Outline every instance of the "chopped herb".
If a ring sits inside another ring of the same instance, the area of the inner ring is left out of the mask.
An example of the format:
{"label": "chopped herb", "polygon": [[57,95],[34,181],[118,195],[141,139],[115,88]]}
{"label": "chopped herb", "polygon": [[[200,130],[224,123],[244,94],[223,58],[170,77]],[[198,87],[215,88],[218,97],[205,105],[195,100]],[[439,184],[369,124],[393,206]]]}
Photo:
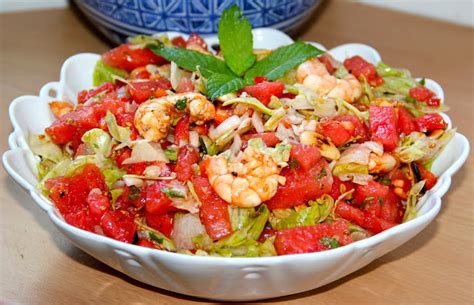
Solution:
{"label": "chopped herb", "polygon": [[425,86],[425,78],[423,78],[418,82],[423,86]]}
{"label": "chopped herb", "polygon": [[299,165],[298,161],[294,160],[290,160],[288,163],[290,168],[293,169],[295,169],[299,167]]}
{"label": "chopped herb", "polygon": [[316,176],[317,179],[321,179],[326,176],[327,176],[327,172],[325,168],[323,168],[320,173]]}
{"label": "chopped herb", "polygon": [[153,232],[149,232],[149,238],[153,241],[159,244],[163,244],[164,238],[158,236]]}
{"label": "chopped herb", "polygon": [[132,185],[132,186],[129,187],[130,194],[129,192],[128,199],[129,199],[133,201],[137,200],[139,198],[140,194],[140,188],[137,187]]}
{"label": "chopped herb", "polygon": [[176,109],[180,110],[184,110],[186,108],[187,102],[187,98],[185,97],[181,99],[176,102],[175,107]]}
{"label": "chopped herb", "polygon": [[405,100],[410,103],[416,103],[417,101],[415,98],[408,96]]}
{"label": "chopped herb", "polygon": [[160,191],[164,193],[167,197],[172,198],[185,198],[185,194],[182,193],[173,189],[167,187],[163,187],[159,189],[161,190]]}
{"label": "chopped herb", "polygon": [[169,148],[164,150],[165,154],[171,162],[172,161],[176,161],[177,159],[177,151],[178,150]]}
{"label": "chopped herb", "polygon": [[369,202],[374,200],[375,198],[373,196],[369,196],[365,198],[362,203],[361,206],[362,209],[365,208],[365,207]]}
{"label": "chopped herb", "polygon": [[384,201],[382,198],[378,198],[378,201],[380,205],[383,205]]}
{"label": "chopped herb", "polygon": [[340,247],[340,245],[338,241],[334,238],[328,237],[324,237],[320,239],[320,244],[321,244],[331,249],[332,249]]}
{"label": "chopped herb", "polygon": [[391,183],[390,179],[383,177],[380,181],[381,183],[387,186],[390,186],[391,184]]}

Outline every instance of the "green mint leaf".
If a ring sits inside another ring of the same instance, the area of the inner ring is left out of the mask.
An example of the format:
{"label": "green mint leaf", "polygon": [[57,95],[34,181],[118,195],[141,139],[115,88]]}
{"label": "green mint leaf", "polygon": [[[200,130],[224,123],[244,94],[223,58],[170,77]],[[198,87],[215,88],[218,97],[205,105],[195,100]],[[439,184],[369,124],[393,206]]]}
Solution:
{"label": "green mint leaf", "polygon": [[222,74],[212,74],[209,78],[207,82],[206,87],[207,94],[210,99],[214,99],[225,94],[237,91],[243,88],[245,84],[244,80],[238,77],[230,75]]}
{"label": "green mint leaf", "polygon": [[251,25],[246,17],[242,17],[241,11],[236,4],[225,10],[220,19],[218,30],[218,35],[220,47],[226,63],[231,70],[236,74],[240,76],[248,69],[252,66],[256,58],[253,52],[253,42],[252,29]]}
{"label": "green mint leaf", "polygon": [[321,244],[331,249],[338,248],[340,245],[338,241],[334,238],[328,237],[323,237],[322,239],[321,237],[320,244]]}
{"label": "green mint leaf", "polygon": [[186,108],[187,102],[187,98],[185,97],[181,99],[176,102],[175,107],[178,110],[184,110]]}
{"label": "green mint leaf", "polygon": [[258,76],[263,76],[270,80],[275,80],[283,76],[287,71],[311,58],[324,53],[325,52],[309,44],[299,41],[286,46],[281,47],[273,51],[271,54],[255,64],[251,69],[246,72],[245,77],[246,82],[250,84],[254,83],[254,78]]}
{"label": "green mint leaf", "polygon": [[178,66],[185,69],[193,72],[197,70],[197,66],[204,77],[209,78],[212,74],[216,73],[229,75],[233,75],[233,74],[226,65],[223,61],[214,56],[201,53],[193,50],[189,50],[181,48],[176,48],[150,48],[153,52],[163,57],[169,61],[175,62]]}

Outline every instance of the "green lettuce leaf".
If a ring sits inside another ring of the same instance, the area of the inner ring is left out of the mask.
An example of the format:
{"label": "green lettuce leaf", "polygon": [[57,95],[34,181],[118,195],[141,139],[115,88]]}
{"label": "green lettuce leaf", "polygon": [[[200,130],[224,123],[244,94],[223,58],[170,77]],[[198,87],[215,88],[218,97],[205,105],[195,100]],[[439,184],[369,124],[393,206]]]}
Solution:
{"label": "green lettuce leaf", "polygon": [[297,211],[293,209],[288,209],[280,211],[274,215],[277,216],[270,219],[270,223],[273,229],[279,230],[302,226],[311,226],[321,222],[325,221],[332,212],[334,206],[334,202],[333,198],[328,195],[325,195],[320,198],[314,201],[309,201],[309,207]]}
{"label": "green lettuce leaf", "polygon": [[95,128],[90,130],[83,134],[81,138],[82,142],[87,146],[90,151],[92,151],[101,156],[106,157],[110,156],[112,149],[112,139],[108,133],[103,130],[99,128]]}
{"label": "green lettuce leaf", "polygon": [[417,214],[417,208],[416,206],[418,198],[425,184],[425,180],[423,180],[413,185],[408,193],[408,195],[405,212],[403,218],[403,222],[409,221],[410,220],[416,218]]}
{"label": "green lettuce leaf", "polygon": [[127,71],[115,68],[112,67],[107,65],[101,60],[99,60],[96,64],[93,73],[93,85],[95,86],[99,86],[103,83],[106,82],[115,83],[115,79],[114,76],[117,76],[122,78],[126,78],[128,75]]}
{"label": "green lettuce leaf", "polygon": [[105,117],[105,121],[108,127],[108,129],[113,138],[117,141],[123,143],[121,142],[126,142],[130,141],[131,130],[130,129],[126,127],[122,127],[117,124],[115,116],[109,111],[107,111],[107,113]]}
{"label": "green lettuce leaf", "polygon": [[105,182],[108,187],[110,188],[120,179],[126,174],[126,172],[117,167],[111,167],[103,170],[102,169],[102,173],[104,176]]}
{"label": "green lettuce leaf", "polygon": [[254,214],[250,209],[244,213],[253,214],[248,220],[246,215],[240,215],[236,217],[240,219],[234,219],[235,225],[238,226],[237,222],[243,221],[247,224],[240,229],[236,230],[229,236],[213,243],[208,236],[202,235],[193,238],[193,242],[197,247],[197,248],[205,251],[211,255],[230,257],[235,256],[245,257],[266,256],[275,255],[276,252],[273,246],[273,239],[266,239],[269,240],[261,244],[257,241],[264,229],[269,217],[270,212],[269,211],[265,204],[262,204]]}
{"label": "green lettuce leaf", "polygon": [[42,160],[46,159],[56,163],[60,161],[65,157],[61,148],[57,145],[52,142],[48,135],[38,135],[30,134],[28,138],[28,144],[30,148],[35,155],[40,156]]}
{"label": "green lettuce leaf", "polygon": [[405,70],[392,67],[382,62],[379,62],[376,67],[376,70],[379,75],[383,77],[391,76],[398,77],[410,77],[410,74]]}

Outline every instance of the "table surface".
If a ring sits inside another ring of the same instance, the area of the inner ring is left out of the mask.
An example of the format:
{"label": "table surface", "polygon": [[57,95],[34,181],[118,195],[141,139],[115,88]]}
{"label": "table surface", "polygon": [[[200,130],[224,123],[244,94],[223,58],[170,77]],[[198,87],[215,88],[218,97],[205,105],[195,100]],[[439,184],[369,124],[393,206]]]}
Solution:
{"label": "table surface", "polygon": [[[0,259],[0,303],[49,304],[188,304],[206,302],[157,289],[130,279],[89,256],[74,246],[53,227],[47,216],[7,174],[2,167],[0,171]],[[287,304],[365,304],[472,304],[474,300],[473,259],[473,172],[474,162],[472,156],[454,177],[450,191],[444,198],[442,210],[436,219],[424,231],[404,245],[360,270],[327,286],[297,295],[261,302]],[[301,38],[320,42],[329,47],[348,42],[366,43],[378,49],[387,63],[394,66],[404,66],[418,76],[427,76],[438,81],[445,89],[447,103],[452,109],[449,114],[460,132],[473,141],[473,79],[474,33],[473,29],[342,1],[331,1],[324,4],[300,34]],[[86,25],[79,14],[68,9],[0,15],[0,109],[1,134],[0,151],[7,150],[7,136],[11,131],[7,108],[12,99],[20,95],[37,94],[42,84],[57,79],[62,62],[73,54],[87,51],[101,53],[109,48],[106,42]]]}

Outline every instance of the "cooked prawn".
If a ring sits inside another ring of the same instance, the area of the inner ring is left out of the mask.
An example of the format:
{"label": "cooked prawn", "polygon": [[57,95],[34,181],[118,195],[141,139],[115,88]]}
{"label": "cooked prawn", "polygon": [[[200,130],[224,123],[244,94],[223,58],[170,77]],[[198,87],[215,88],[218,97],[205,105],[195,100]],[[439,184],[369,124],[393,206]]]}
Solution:
{"label": "cooked prawn", "polygon": [[362,92],[362,87],[359,81],[351,74],[346,75],[343,79],[339,79],[329,73],[324,64],[320,62],[316,57],[299,65],[297,69],[297,81],[302,84],[320,94],[335,98],[341,98],[348,102],[352,102],[359,98]]}
{"label": "cooked prawn", "polygon": [[244,152],[240,153],[236,159],[230,161],[224,156],[218,156],[208,157],[207,161],[204,163],[210,184],[219,196],[224,200],[232,205],[245,208],[254,207],[271,198],[275,195],[279,184],[285,184],[285,178],[279,175],[281,169],[272,157],[252,147],[247,147]]}
{"label": "cooked prawn", "polygon": [[[215,115],[215,107],[204,95],[197,93],[182,93],[163,97],[150,100],[140,105],[136,111],[134,123],[140,135],[144,138],[151,141],[159,141],[167,136],[170,127],[174,119],[188,112],[190,118],[190,122],[201,125],[210,120],[214,119]],[[176,107],[177,101],[185,101],[186,105],[179,109]]]}

